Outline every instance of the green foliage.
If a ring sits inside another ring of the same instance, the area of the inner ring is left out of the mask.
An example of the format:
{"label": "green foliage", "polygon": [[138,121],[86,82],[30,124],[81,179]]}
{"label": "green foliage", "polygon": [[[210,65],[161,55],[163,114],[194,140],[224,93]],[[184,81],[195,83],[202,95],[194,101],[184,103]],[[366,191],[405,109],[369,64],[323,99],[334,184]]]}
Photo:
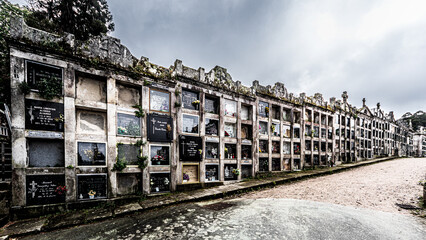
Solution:
{"label": "green foliage", "polygon": [[86,40],[93,36],[98,36],[114,30],[114,25],[112,21],[112,16],[109,10],[106,0],[92,0],[94,1],[78,0],[71,1],[69,0],[30,0],[29,2],[32,10],[31,17],[32,21],[28,21],[28,25],[48,31],[61,33],[66,32],[74,34],[77,40]]}
{"label": "green foliage", "polygon": [[145,117],[145,115],[144,110],[143,110],[141,105],[135,105],[131,107],[135,108],[139,110],[135,111],[135,113],[136,117],[140,118],[143,117],[141,118]]}
{"label": "green foliage", "polygon": [[51,77],[49,78],[41,78],[39,82],[37,82],[37,88],[39,92],[38,93],[41,97],[47,100],[50,100],[56,97],[61,97],[62,93],[62,81],[56,78]]}
{"label": "green foliage", "polygon": [[151,82],[145,79],[144,80],[143,85],[146,86],[150,86],[151,84]]}
{"label": "green foliage", "polygon": [[138,161],[137,159],[138,167],[143,170],[144,169],[146,168],[148,164],[147,159],[148,161],[148,157],[146,156],[138,156]]}
{"label": "green foliage", "polygon": [[175,96],[178,97],[180,96],[180,90],[177,88],[176,87],[174,94],[175,92]]}
{"label": "green foliage", "polygon": [[74,166],[73,165],[69,165],[65,168],[70,169],[74,169]]}
{"label": "green foliage", "polygon": [[177,108],[181,107],[181,103],[176,101],[174,104],[174,107]]}
{"label": "green foliage", "polygon": [[10,100],[10,63],[9,48],[8,44],[6,40],[9,35],[11,18],[16,17],[22,17],[26,18],[30,12],[27,9],[21,8],[17,5],[14,5],[5,0],[1,0],[0,3],[0,103],[8,103]]}
{"label": "green foliage", "polygon": [[31,89],[27,82],[21,82],[18,87],[19,87],[20,90],[22,94],[26,95],[30,93]]}
{"label": "green foliage", "polygon": [[126,164],[125,158],[117,158],[116,162],[113,167],[112,171],[116,171],[120,172],[127,167],[127,162]]}
{"label": "green foliage", "polygon": [[138,146],[138,147],[146,145],[146,142],[144,142],[141,140],[137,140],[135,144],[134,145]]}

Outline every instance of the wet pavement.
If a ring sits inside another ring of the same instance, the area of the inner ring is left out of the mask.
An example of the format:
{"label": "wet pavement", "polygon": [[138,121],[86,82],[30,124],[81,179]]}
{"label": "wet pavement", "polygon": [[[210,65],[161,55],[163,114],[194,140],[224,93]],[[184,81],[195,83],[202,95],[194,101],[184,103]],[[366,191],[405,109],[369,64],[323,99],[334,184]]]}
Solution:
{"label": "wet pavement", "polygon": [[40,234],[35,236],[28,236],[21,239],[117,239],[352,239],[422,239],[426,234],[426,225],[421,223],[413,216],[371,210],[325,203],[291,199],[238,199],[220,200],[206,202],[185,204],[151,211],[141,214],[136,214],[92,224]]}

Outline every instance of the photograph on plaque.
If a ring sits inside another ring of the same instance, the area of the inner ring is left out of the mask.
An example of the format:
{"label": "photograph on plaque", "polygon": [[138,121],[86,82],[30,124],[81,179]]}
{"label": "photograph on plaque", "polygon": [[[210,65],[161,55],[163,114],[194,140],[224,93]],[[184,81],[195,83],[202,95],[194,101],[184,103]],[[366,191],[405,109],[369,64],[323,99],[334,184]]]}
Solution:
{"label": "photograph on plaque", "polygon": [[224,177],[225,181],[230,180],[237,180],[238,176],[239,175],[234,174],[233,170],[238,168],[236,164],[225,164],[224,167]]}
{"label": "photograph on plaque", "polygon": [[218,158],[219,154],[219,143],[207,142],[206,141],[206,145],[205,158],[209,158],[214,159]]}
{"label": "photograph on plaque", "polygon": [[190,115],[183,114],[182,119],[183,123],[182,130],[184,133],[198,133],[199,131],[199,118],[198,116]]}
{"label": "photograph on plaque", "polygon": [[106,165],[106,144],[104,143],[86,142],[78,142],[78,165],[81,166],[102,166]]}
{"label": "photograph on plaque", "polygon": [[206,118],[205,121],[205,134],[208,135],[217,136],[218,134],[218,130],[219,122],[218,120]]}
{"label": "photograph on plaque", "polygon": [[231,116],[235,117],[236,116],[237,106],[237,102],[235,101],[229,100],[225,100],[225,115],[227,116]]}
{"label": "photograph on plaque", "polygon": [[183,90],[182,93],[182,98],[183,108],[194,110],[199,110],[200,101],[199,100],[199,94],[196,92],[189,91],[187,90]]}
{"label": "photograph on plaque", "polygon": [[121,113],[117,113],[117,134],[119,135],[136,136],[140,136],[141,134],[140,119],[134,115],[127,114]]}
{"label": "photograph on plaque", "polygon": [[173,118],[167,115],[149,114],[147,117],[147,125],[148,141],[157,142],[171,142],[173,139]]}
{"label": "photograph on plaque", "polygon": [[107,175],[105,174],[80,174],[82,175],[77,175],[77,199],[79,200],[98,199],[107,198]]}
{"label": "photograph on plaque", "polygon": [[219,181],[219,165],[210,165],[210,164],[205,166],[205,180],[208,182]]}
{"label": "photograph on plaque", "polygon": [[209,97],[206,96],[205,101],[204,111],[207,113],[216,114],[220,113],[219,112],[219,99],[215,98]]}
{"label": "photograph on plaque", "polygon": [[167,92],[150,89],[150,110],[159,112],[168,113],[170,112],[170,93]]}
{"label": "photograph on plaque", "polygon": [[151,193],[167,192],[170,191],[170,173],[151,173],[150,176],[150,187]]}
{"label": "photograph on plaque", "polygon": [[252,139],[252,127],[251,125],[241,124],[241,138],[244,139]]}
{"label": "photograph on plaque", "polygon": [[268,117],[269,115],[269,104],[267,102],[259,101],[258,105],[259,115],[260,116],[264,117]]}
{"label": "photograph on plaque", "polygon": [[170,164],[169,159],[170,154],[169,156],[170,147],[168,146],[154,145],[150,145],[150,155],[151,165],[168,165]]}
{"label": "photograph on plaque", "polygon": [[65,182],[65,175],[26,175],[26,205],[41,205],[48,204],[61,203],[65,202],[66,189]]}
{"label": "photograph on plaque", "polygon": [[202,159],[203,148],[202,139],[201,137],[189,136],[185,136],[181,135],[180,137],[179,135],[179,153],[180,161],[201,161]]}
{"label": "photograph on plaque", "polygon": [[117,144],[117,155],[118,159],[125,161],[128,165],[137,165],[138,163],[138,156],[140,156],[140,146],[138,146],[134,144]]}
{"label": "photograph on plaque", "polygon": [[38,130],[53,131],[64,132],[64,107],[62,103],[58,103],[43,101],[29,99],[25,99],[25,129]]}
{"label": "photograph on plaque", "polygon": [[26,61],[27,71],[27,82],[29,86],[33,89],[39,89],[41,81],[42,82],[48,80],[53,80],[58,81],[62,86],[62,68],[50,65],[35,62],[31,61]]}
{"label": "photograph on plaque", "polygon": [[291,154],[291,143],[289,142],[283,142],[283,153],[286,154]]}

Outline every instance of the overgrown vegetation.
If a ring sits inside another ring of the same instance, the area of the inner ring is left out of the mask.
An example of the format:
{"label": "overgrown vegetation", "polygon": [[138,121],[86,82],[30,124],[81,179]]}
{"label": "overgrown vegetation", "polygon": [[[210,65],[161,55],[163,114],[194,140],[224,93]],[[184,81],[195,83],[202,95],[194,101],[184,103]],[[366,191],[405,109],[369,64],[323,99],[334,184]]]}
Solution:
{"label": "overgrown vegetation", "polygon": [[127,167],[127,164],[124,158],[118,158],[117,157],[116,162],[113,167],[112,171],[116,171],[121,172]]}
{"label": "overgrown vegetation", "polygon": [[135,106],[131,106],[136,109],[137,109],[135,112],[136,117],[141,118],[145,117],[145,113],[144,110],[143,110],[141,105],[133,105]]}

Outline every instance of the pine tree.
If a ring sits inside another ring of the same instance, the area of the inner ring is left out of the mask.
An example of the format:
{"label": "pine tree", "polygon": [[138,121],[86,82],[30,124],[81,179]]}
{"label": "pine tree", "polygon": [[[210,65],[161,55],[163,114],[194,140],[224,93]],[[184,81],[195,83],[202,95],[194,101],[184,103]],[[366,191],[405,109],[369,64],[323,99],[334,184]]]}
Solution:
{"label": "pine tree", "polygon": [[[56,25],[53,27],[58,32],[68,32],[74,34],[77,40],[86,40],[93,36],[97,36],[114,30],[114,25],[112,21],[112,16],[109,10],[106,0],[31,0],[29,1],[32,12],[32,18],[39,20],[34,23],[33,27],[42,28],[46,28],[46,21]],[[47,32],[53,28],[47,25]],[[31,25],[32,23],[27,23]]]}

